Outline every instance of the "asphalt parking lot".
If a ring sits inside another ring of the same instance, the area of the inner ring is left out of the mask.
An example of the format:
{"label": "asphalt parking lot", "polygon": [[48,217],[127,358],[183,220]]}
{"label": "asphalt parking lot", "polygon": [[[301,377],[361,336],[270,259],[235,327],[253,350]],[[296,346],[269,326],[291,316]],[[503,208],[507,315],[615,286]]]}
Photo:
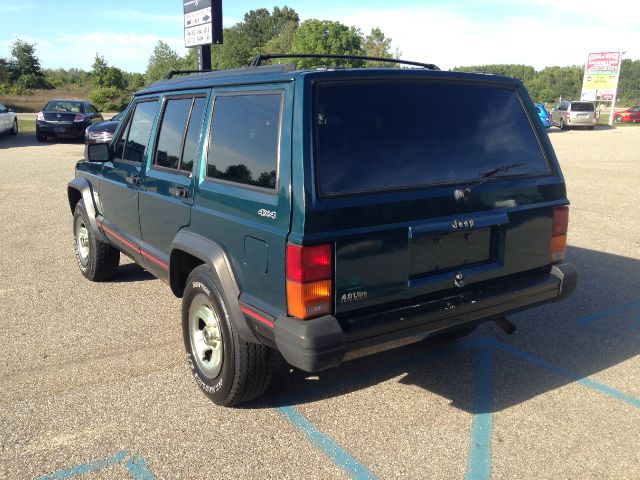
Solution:
{"label": "asphalt parking lot", "polygon": [[579,290],[566,302],[540,307],[511,317],[519,331],[508,337],[492,324],[485,324],[464,340],[450,345],[418,344],[354,361],[312,377],[281,371],[266,397],[237,410],[217,407],[202,394],[188,373],[183,350],[178,301],[165,285],[131,263],[123,267],[115,280],[101,285],[86,281],[75,265],[66,183],[73,177],[73,165],[83,154],[82,143],[36,144],[34,133],[0,137],[0,320],[0,478],[15,479],[291,478],[584,479],[640,479],[640,180],[640,128],[600,128],[594,131],[549,132],[567,181],[571,205],[568,258],[581,273]]}

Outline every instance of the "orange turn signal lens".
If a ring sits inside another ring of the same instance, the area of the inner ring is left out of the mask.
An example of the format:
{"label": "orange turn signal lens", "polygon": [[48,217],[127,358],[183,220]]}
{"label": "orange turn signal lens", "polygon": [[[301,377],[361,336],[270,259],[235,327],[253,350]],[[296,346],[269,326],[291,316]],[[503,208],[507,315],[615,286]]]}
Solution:
{"label": "orange turn signal lens", "polygon": [[288,312],[291,315],[301,319],[307,319],[331,313],[332,309],[332,280],[325,280],[307,283],[301,283],[287,279],[287,290]]}
{"label": "orange turn signal lens", "polygon": [[554,263],[562,261],[565,259],[566,249],[567,235],[560,235],[552,237],[551,242],[551,247],[550,252],[551,258],[551,262]]}

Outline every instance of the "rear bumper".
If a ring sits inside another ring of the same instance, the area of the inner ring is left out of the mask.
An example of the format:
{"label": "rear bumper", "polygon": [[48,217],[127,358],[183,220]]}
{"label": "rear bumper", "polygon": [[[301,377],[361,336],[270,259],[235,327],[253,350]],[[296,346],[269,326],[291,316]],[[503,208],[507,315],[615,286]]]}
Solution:
{"label": "rear bumper", "polygon": [[279,351],[291,365],[309,372],[319,371],[336,366],[346,360],[420,340],[434,333],[464,324],[482,322],[538,305],[564,299],[576,289],[578,274],[574,267],[566,262],[552,267],[550,272],[537,273],[524,277],[511,279],[500,284],[481,288],[445,298],[361,316],[341,321],[330,315],[306,321],[284,316],[278,317],[275,323],[275,342]]}
{"label": "rear bumper", "polygon": [[84,138],[85,130],[90,123],[80,122],[57,124],[38,120],[36,125],[37,127],[37,132],[41,135],[45,135],[50,137],[79,138]]}

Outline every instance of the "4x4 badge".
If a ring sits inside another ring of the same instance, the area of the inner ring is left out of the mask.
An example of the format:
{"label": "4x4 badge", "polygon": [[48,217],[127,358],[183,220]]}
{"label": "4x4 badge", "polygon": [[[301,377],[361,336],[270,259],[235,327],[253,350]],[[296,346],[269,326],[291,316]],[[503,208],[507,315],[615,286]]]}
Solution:
{"label": "4x4 badge", "polygon": [[260,216],[270,218],[275,220],[276,218],[276,213],[275,211],[271,211],[264,209],[262,209],[258,211],[258,213]]}

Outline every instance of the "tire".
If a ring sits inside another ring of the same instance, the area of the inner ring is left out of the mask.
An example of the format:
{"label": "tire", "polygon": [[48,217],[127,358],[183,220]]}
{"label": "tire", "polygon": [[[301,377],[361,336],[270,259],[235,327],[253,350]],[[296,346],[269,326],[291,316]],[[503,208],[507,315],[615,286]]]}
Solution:
{"label": "tire", "polygon": [[46,142],[47,138],[47,136],[43,134],[41,134],[37,129],[36,131],[36,135],[37,141],[42,142]]}
{"label": "tire", "polygon": [[586,127],[590,130],[594,130],[595,127],[594,126],[593,126]]}
{"label": "tire", "polygon": [[14,120],[12,129],[10,130],[10,134],[16,136],[14,135],[18,135],[19,131],[18,128],[18,121],[16,117]]}
{"label": "tire", "polygon": [[217,282],[215,272],[209,265],[201,265],[193,270],[189,276],[183,297],[182,310],[183,337],[189,366],[197,383],[205,394],[215,403],[222,406],[231,406],[252,400],[263,394],[270,384],[275,364],[275,352],[264,345],[245,342],[238,336],[228,308]]}
{"label": "tire", "polygon": [[563,119],[560,119],[559,126],[560,130],[566,130],[566,127]]}
{"label": "tire", "polygon": [[614,123],[622,123],[622,117],[620,115],[616,115],[615,117],[614,115]]}
{"label": "tire", "polygon": [[82,274],[89,280],[98,282],[107,280],[113,276],[119,268],[120,252],[112,246],[96,239],[89,222],[89,218],[83,200],[80,200],[76,206],[73,218],[73,225],[75,252],[78,265]]}

